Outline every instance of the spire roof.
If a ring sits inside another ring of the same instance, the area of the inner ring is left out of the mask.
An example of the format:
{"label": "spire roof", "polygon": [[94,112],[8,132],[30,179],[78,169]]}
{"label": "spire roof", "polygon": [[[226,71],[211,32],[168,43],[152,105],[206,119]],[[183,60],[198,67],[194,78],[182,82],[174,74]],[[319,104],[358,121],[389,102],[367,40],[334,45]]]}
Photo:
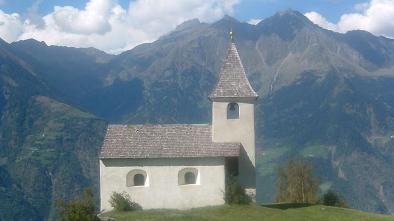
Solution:
{"label": "spire roof", "polygon": [[228,52],[227,57],[221,69],[220,73],[219,80],[216,86],[213,90],[209,97],[210,99],[219,98],[257,98],[258,96],[251,86],[248,80],[235,44],[236,43],[231,42]]}

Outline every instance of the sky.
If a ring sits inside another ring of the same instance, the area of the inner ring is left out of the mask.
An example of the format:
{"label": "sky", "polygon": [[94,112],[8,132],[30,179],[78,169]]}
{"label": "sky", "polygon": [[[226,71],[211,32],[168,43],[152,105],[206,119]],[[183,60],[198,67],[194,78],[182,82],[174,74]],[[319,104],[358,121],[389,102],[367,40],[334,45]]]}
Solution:
{"label": "sky", "polygon": [[0,0],[0,38],[8,42],[12,42],[32,38],[45,42],[50,45],[58,45],[78,47],[94,47],[115,54],[128,50],[142,43],[155,41],[160,36],[169,32],[184,21],[196,18],[203,22],[215,22],[227,14],[243,22],[254,24],[280,11],[291,9],[300,11],[314,23],[324,28],[343,33],[352,30],[360,29],[368,31],[376,35],[394,38],[394,0]]}

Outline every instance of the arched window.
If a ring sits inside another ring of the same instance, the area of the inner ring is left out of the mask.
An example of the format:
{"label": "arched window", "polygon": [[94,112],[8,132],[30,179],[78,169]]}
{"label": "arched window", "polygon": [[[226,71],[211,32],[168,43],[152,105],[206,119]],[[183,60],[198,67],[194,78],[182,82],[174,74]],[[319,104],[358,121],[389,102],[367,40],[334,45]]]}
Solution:
{"label": "arched window", "polygon": [[185,168],[181,170],[180,170],[178,174],[178,184],[181,185],[199,184],[198,179],[198,170],[195,168]]}
{"label": "arched window", "polygon": [[227,109],[227,119],[239,119],[239,105],[236,103],[229,103]]}
{"label": "arched window", "polygon": [[194,173],[192,172],[186,172],[184,176],[185,178],[185,184],[196,184],[196,177]]}
{"label": "arched window", "polygon": [[138,186],[148,186],[147,174],[144,170],[136,169],[129,172],[126,177],[126,185],[127,187]]}
{"label": "arched window", "polygon": [[141,174],[135,174],[134,177],[134,186],[144,186],[145,184],[145,176]]}

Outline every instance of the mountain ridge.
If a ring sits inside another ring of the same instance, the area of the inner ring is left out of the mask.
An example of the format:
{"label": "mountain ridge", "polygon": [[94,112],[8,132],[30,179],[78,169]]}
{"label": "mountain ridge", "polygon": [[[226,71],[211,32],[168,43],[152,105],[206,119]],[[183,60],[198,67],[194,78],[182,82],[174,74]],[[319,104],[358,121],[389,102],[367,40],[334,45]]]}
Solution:
{"label": "mountain ridge", "polygon": [[[255,25],[235,21],[228,17],[211,24],[193,21],[151,43],[144,44],[117,55],[109,55],[94,49],[85,49],[51,46],[32,40],[10,44],[0,41],[0,106],[2,133],[0,137],[0,171],[6,178],[0,182],[8,191],[12,185],[20,186],[11,197],[0,198],[0,205],[14,205],[12,199],[22,203],[25,213],[19,217],[37,217],[33,220],[55,220],[56,208],[49,202],[58,196],[70,199],[82,188],[89,186],[97,187],[97,153],[107,123],[210,123],[211,106],[208,96],[215,84],[230,41],[228,33],[231,27],[235,33],[235,41],[249,80],[260,97],[256,106],[256,135],[258,182],[258,200],[265,202],[272,201],[275,181],[275,168],[290,159],[304,156],[315,163],[316,172],[322,180],[321,192],[331,188],[343,193],[354,208],[383,213],[394,213],[394,180],[386,175],[394,173],[394,140],[389,137],[394,134],[394,40],[375,36],[359,31],[342,34],[326,30],[315,25],[299,12],[287,11],[266,19]],[[13,163],[13,159],[24,159],[32,164],[37,174],[43,174],[44,180],[36,180],[27,173],[16,169],[19,164]],[[0,211],[7,211],[10,216],[19,214],[13,210],[0,207]],[[66,176],[69,182],[59,186],[60,176]],[[68,161],[73,163],[75,171],[66,167]],[[32,196],[32,189],[46,194]],[[42,137],[43,131],[53,131],[50,136]],[[14,179],[22,174],[30,179]],[[55,182],[50,174],[57,170]],[[31,199],[41,199],[34,205]]]}

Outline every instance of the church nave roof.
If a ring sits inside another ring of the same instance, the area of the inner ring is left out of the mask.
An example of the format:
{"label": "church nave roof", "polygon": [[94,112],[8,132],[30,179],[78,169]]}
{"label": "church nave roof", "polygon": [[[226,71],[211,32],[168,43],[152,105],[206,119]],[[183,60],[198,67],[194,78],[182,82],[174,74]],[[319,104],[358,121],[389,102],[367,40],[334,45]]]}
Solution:
{"label": "church nave roof", "polygon": [[216,143],[212,141],[212,133],[211,125],[203,124],[168,124],[164,125],[109,125],[107,131],[101,151],[100,158],[153,158],[206,157],[214,157],[221,156],[228,157],[239,156],[240,147],[241,143]]}

